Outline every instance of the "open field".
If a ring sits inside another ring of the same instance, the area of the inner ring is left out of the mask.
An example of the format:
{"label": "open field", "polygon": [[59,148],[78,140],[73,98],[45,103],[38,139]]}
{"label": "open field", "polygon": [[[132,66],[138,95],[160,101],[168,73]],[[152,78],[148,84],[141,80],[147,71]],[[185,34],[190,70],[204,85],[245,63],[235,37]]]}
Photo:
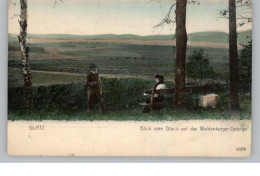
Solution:
{"label": "open field", "polygon": [[[229,71],[228,50],[226,40],[226,33],[214,33],[210,35],[205,35],[200,42],[201,34],[191,34],[187,54],[187,61],[194,50],[203,49],[205,54],[209,57],[210,66],[212,66],[218,77],[206,80],[211,86],[211,93],[216,93],[220,95],[219,103],[217,109],[202,109],[197,106],[198,100],[201,93],[186,93],[186,107],[182,109],[172,107],[174,95],[167,95],[165,103],[166,107],[162,111],[158,112],[153,111],[149,114],[141,114],[141,108],[138,103],[144,102],[145,98],[143,92],[150,89],[154,86],[153,76],[157,73],[165,75],[166,85],[169,88],[174,86],[175,62],[175,53],[174,38],[168,40],[166,36],[161,37],[155,36],[146,37],[145,39],[139,36],[117,36],[113,41],[108,34],[106,39],[95,38],[88,36],[82,39],[77,36],[60,35],[46,36],[31,36],[29,41],[30,51],[29,56],[32,73],[34,103],[34,107],[29,110],[24,110],[23,105],[23,77],[21,67],[21,59],[18,42],[11,37],[9,41],[8,76],[9,93],[8,98],[9,102],[9,120],[119,120],[167,120],[210,119],[230,119],[229,104],[229,89],[228,85]],[[87,89],[85,85],[85,76],[88,71],[89,64],[94,62],[97,64],[102,80],[102,85],[107,113],[103,115],[98,112],[87,116]],[[251,119],[251,99],[249,94],[240,94],[241,108],[241,119]],[[192,79],[186,78],[187,85],[195,85]]]}
{"label": "open field", "polygon": [[[104,75],[112,75],[113,77],[117,75],[120,78],[139,78],[152,79],[153,75],[157,73],[164,74],[167,80],[173,80],[175,71],[175,46],[149,45],[139,45],[112,43],[95,43],[65,43],[40,44],[42,43],[29,44],[33,47],[41,48],[45,51],[42,53],[30,52],[29,57],[32,71],[58,72],[81,73],[82,75],[87,73],[89,64],[94,62],[98,64],[100,73]],[[215,71],[219,73],[221,77],[225,76],[228,65],[228,49],[224,48],[202,47],[188,47],[188,56],[190,56],[194,50],[200,49],[204,49],[204,53],[210,57],[210,65],[214,67]],[[9,51],[9,68],[21,68],[20,51]],[[68,82],[64,79],[58,82]]]}
{"label": "open field", "polygon": [[[146,41],[140,40],[64,40],[46,39],[42,39],[36,38],[38,39],[29,39],[28,42],[33,43],[94,43],[117,43],[126,44],[145,45],[172,45],[172,46],[176,45],[176,40],[150,40]],[[229,45],[226,43],[205,42],[204,42],[190,41],[188,42],[188,46],[200,46],[205,47],[205,46],[209,47],[228,48]]]}

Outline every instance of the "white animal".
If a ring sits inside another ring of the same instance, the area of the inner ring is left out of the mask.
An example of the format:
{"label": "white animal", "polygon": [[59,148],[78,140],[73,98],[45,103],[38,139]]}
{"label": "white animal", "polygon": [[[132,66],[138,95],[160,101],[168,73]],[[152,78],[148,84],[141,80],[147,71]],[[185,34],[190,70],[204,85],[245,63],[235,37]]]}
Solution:
{"label": "white animal", "polygon": [[216,108],[219,96],[220,95],[214,94],[209,94],[207,95],[201,96],[199,102],[199,106],[202,107],[206,108],[209,107]]}

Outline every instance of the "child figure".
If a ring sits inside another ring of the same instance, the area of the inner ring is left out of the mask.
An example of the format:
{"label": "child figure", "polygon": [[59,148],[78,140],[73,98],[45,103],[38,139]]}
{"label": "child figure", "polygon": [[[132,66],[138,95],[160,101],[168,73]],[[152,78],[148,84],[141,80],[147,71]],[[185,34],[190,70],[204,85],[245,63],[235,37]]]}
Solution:
{"label": "child figure", "polygon": [[[145,113],[149,113],[150,111],[151,106],[153,110],[161,110],[163,108],[163,104],[165,97],[163,93],[152,93],[152,95],[147,97],[146,102],[147,104],[149,104],[144,107],[142,112]],[[166,87],[164,83],[164,76],[162,75],[158,75],[158,74],[154,76],[156,83],[154,87],[152,92],[156,91],[155,90],[163,89],[167,88]],[[144,95],[149,95],[145,93],[144,93]],[[152,106],[151,103],[151,102],[153,102]]]}
{"label": "child figure", "polygon": [[93,112],[94,106],[95,104],[99,104],[101,112],[103,113],[104,111],[104,105],[103,101],[101,85],[101,81],[99,75],[99,74],[97,71],[97,67],[95,63],[91,63],[89,68],[90,70],[90,71],[86,76],[86,85],[88,88],[88,112],[91,113]]}

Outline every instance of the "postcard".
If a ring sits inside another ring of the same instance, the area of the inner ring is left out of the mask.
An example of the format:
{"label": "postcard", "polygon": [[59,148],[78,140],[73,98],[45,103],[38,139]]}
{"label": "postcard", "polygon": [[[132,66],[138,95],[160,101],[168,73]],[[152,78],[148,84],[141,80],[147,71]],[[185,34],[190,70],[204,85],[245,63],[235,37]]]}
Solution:
{"label": "postcard", "polygon": [[112,0],[8,0],[8,103],[8,154],[18,156],[152,156],[175,157],[247,157],[251,156],[252,58],[252,0]]}

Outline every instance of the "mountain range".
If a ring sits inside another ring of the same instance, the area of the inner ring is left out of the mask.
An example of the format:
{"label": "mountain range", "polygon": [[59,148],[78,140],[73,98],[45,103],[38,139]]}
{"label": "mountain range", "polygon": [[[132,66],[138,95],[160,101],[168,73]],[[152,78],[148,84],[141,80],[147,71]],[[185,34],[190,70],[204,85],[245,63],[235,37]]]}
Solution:
{"label": "mountain range", "polygon": [[[158,35],[142,36],[130,34],[117,35],[113,34],[91,35],[82,35],[60,34],[28,34],[28,39],[36,38],[39,39],[44,39],[65,40],[142,40],[146,41],[153,40],[173,40],[175,39],[175,35]],[[229,36],[228,34],[224,32],[213,31],[210,31],[206,32],[200,32],[188,34],[188,41],[204,42],[221,43],[228,43],[229,39],[228,40]],[[242,43],[246,44],[251,40],[252,36],[252,30],[248,30],[246,31],[242,31],[238,33],[238,44]],[[17,36],[14,34],[8,34],[9,42],[17,42]]]}

